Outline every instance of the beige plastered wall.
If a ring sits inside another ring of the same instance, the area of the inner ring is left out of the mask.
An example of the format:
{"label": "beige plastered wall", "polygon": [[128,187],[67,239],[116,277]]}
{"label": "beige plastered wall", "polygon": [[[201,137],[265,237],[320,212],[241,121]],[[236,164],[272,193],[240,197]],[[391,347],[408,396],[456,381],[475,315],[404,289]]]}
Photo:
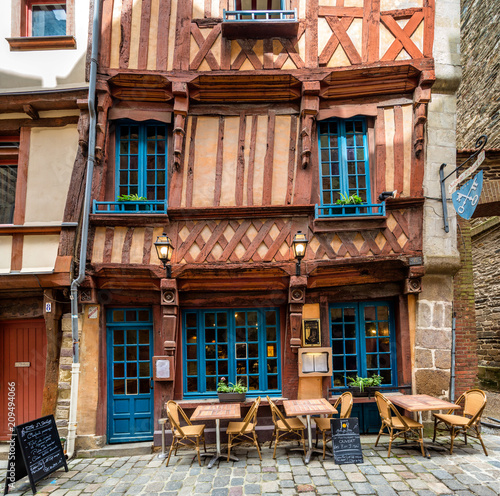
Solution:
{"label": "beige plastered wall", "polygon": [[63,128],[33,128],[31,132],[27,188],[25,225],[34,225],[38,223],[51,224],[60,224],[62,221],[73,167],[78,147],[78,134],[76,125],[70,125]]}
{"label": "beige plastered wall", "polygon": [[15,38],[20,36],[20,20],[22,5],[21,0],[2,0],[0,4],[1,8],[0,25],[0,93],[11,93],[53,88],[83,88],[88,86],[85,80],[85,64],[89,24],[89,11],[90,1],[74,0],[74,27],[69,26],[71,33],[76,38],[76,48],[53,50],[33,50],[11,51],[6,38]]}
{"label": "beige plastered wall", "polygon": [[[90,449],[98,447],[102,445],[105,440],[101,437],[96,437],[96,427],[99,393],[99,338],[100,316],[101,310],[99,305],[83,305],[82,312],[82,330],[80,350],[80,384],[78,398],[77,429],[77,449]],[[93,312],[94,308],[97,308],[97,313]],[[89,318],[90,315],[96,318]]]}

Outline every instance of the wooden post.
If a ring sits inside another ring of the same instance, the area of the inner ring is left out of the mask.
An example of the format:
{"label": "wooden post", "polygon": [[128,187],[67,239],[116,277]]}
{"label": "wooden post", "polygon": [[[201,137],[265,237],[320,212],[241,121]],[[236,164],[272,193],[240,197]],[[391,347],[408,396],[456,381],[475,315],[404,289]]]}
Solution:
{"label": "wooden post", "polygon": [[45,322],[47,341],[47,348],[45,380],[43,395],[43,399],[41,416],[55,414],[58,393],[59,371],[59,358],[61,346],[62,335],[60,332],[60,320],[62,313],[62,309],[56,300],[55,293],[53,289],[44,290],[43,309],[43,313]]}

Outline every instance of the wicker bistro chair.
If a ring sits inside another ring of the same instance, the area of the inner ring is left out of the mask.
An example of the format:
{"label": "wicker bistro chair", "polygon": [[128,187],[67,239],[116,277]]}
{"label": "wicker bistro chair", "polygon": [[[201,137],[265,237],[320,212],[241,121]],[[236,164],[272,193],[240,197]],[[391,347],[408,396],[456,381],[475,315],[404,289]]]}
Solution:
{"label": "wicker bistro chair", "polygon": [[304,433],[305,426],[297,417],[290,418],[286,418],[267,395],[267,399],[271,408],[272,418],[274,425],[274,429],[269,448],[272,447],[273,440],[275,441],[275,445],[273,455],[273,459],[275,459],[277,446],[281,439],[288,436],[292,436],[302,441],[304,453],[304,457],[306,454],[306,449]]}
{"label": "wicker bistro chair", "polygon": [[388,457],[390,457],[392,441],[403,434],[405,441],[407,443],[407,434],[410,433],[417,434],[422,454],[425,458],[425,453],[423,441],[423,425],[420,423],[406,416],[400,414],[396,407],[392,403],[389,399],[379,392],[375,392],[375,399],[381,418],[382,424],[375,445],[377,447],[379,439],[385,428],[387,428],[390,439],[388,451]]}
{"label": "wicker bistro chair", "polygon": [[[463,403],[463,416],[453,414],[454,410],[451,409],[445,414],[434,413],[434,430],[433,441],[435,441],[437,432],[442,431],[449,432],[451,439],[450,454],[453,454],[454,441],[457,435],[464,434],[465,444],[467,444],[467,435],[478,438],[483,448],[485,455],[488,456],[488,454],[480,433],[480,423],[481,417],[487,402],[486,394],[481,389],[471,389],[460,396],[455,403],[458,405]],[[440,429],[439,424],[445,424]]]}
{"label": "wicker bistro chair", "polygon": [[243,421],[244,422],[229,422],[226,432],[228,439],[228,451],[227,460],[229,463],[231,448],[248,441],[256,446],[261,461],[262,459],[259,444],[256,433],[257,418],[257,414],[261,399],[259,396],[253,403]]}
{"label": "wicker bistro chair", "polygon": [[[167,467],[173,450],[177,456],[177,449],[182,446],[194,445],[196,450],[199,464],[201,466],[200,450],[199,446],[202,439],[203,443],[205,453],[206,452],[206,448],[204,432],[205,424],[193,425],[181,407],[174,401],[171,400],[167,402],[167,416],[171,425],[172,435],[172,444],[171,444],[166,464]],[[179,414],[185,421],[187,425],[181,427]]]}
{"label": "wicker bistro chair", "polygon": [[[316,424],[316,447],[318,443],[318,435],[321,431],[323,440],[323,459],[325,459],[326,451],[326,444],[331,438],[331,426],[330,419],[334,417],[332,413],[326,417],[322,418],[317,418],[313,417],[313,419]],[[349,418],[353,407],[353,397],[351,392],[345,392],[335,401],[334,407],[337,411],[340,404],[340,418],[344,419]]]}

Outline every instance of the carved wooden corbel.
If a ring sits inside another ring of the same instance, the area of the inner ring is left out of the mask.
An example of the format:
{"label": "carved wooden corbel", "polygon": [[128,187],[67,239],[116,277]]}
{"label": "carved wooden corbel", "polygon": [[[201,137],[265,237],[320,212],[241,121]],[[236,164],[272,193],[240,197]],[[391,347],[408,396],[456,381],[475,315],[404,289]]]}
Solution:
{"label": "carved wooden corbel", "polygon": [[102,164],[103,156],[104,158],[106,137],[107,121],[108,112],[112,104],[113,100],[109,91],[99,93],[97,97],[97,113],[96,136],[95,158],[97,165]]}
{"label": "carved wooden corbel", "polygon": [[302,90],[301,110],[300,113],[302,122],[301,131],[302,150],[301,155],[301,164],[304,169],[309,165],[310,161],[312,145],[312,133],[313,125],[319,110],[319,98],[320,84],[317,80],[316,82],[304,82]]}
{"label": "carved wooden corbel", "polygon": [[427,105],[431,98],[431,87],[435,80],[435,76],[434,71],[423,71],[420,76],[419,85],[415,90],[413,104],[414,117],[413,121],[414,125],[414,139],[413,146],[416,157],[419,158],[424,149],[424,129],[427,118]]}
{"label": "carved wooden corbel", "polygon": [[165,338],[164,345],[164,350],[167,356],[174,356],[176,347],[176,333],[178,317],[178,302],[177,281],[174,279],[162,279],[160,283],[162,316],[162,334]]}
{"label": "carved wooden corbel", "polygon": [[174,126],[173,133],[174,143],[173,147],[174,159],[173,165],[176,172],[180,168],[183,145],[186,132],[185,131],[187,115],[189,107],[189,100],[188,87],[186,82],[174,82],[172,84],[172,89],[174,97]]}
{"label": "carved wooden corbel", "polygon": [[301,338],[302,316],[303,306],[305,303],[305,297],[307,285],[307,276],[291,276],[290,279],[288,303],[289,303],[289,316],[291,336],[290,339],[290,346],[295,353],[301,345]]}

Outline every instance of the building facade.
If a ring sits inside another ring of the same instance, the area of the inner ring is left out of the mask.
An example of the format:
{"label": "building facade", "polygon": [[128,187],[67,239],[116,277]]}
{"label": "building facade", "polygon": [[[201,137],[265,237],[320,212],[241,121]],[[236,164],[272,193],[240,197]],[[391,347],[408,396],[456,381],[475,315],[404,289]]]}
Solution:
{"label": "building facade", "polygon": [[[7,393],[14,388],[15,423],[19,424],[46,414],[54,413],[59,399],[62,427],[67,420],[67,402],[64,393],[59,397],[58,382],[63,384],[71,366],[71,354],[61,357],[63,314],[69,311],[69,289],[81,199],[80,185],[72,174],[85,165],[85,138],[89,121],[79,108],[85,106],[88,90],[85,75],[89,11],[88,2],[62,1],[54,2],[14,0],[3,3],[0,24],[0,335],[0,391],[2,405],[7,405]],[[0,414],[0,440],[10,439],[12,419],[5,407]]]}
{"label": "building facade", "polygon": [[[357,0],[346,5],[342,0],[233,1],[103,0],[97,86],[98,120],[86,276],[79,293],[82,313],[81,364],[78,422],[79,447],[94,447],[106,443],[159,440],[159,424],[166,400],[177,399],[189,410],[202,400],[215,400],[218,380],[241,381],[249,387],[248,396],[297,397],[328,396],[346,389],[350,377],[380,375],[386,387],[447,396],[450,385],[452,278],[459,265],[454,219],[446,235],[439,212],[439,166],[444,162],[455,168],[455,91],[460,77],[458,45],[459,11],[457,2]],[[315,347],[331,348],[330,377],[299,377],[298,357],[304,348],[314,351]],[[170,278],[157,257],[154,242],[165,232],[174,246]],[[297,268],[291,243],[298,232],[309,240],[305,256]],[[357,406],[364,430],[374,427],[373,405]],[[157,380],[154,356],[170,367],[167,380]],[[318,329],[318,338],[306,332],[310,325]],[[262,424],[262,435],[272,431]]]}

